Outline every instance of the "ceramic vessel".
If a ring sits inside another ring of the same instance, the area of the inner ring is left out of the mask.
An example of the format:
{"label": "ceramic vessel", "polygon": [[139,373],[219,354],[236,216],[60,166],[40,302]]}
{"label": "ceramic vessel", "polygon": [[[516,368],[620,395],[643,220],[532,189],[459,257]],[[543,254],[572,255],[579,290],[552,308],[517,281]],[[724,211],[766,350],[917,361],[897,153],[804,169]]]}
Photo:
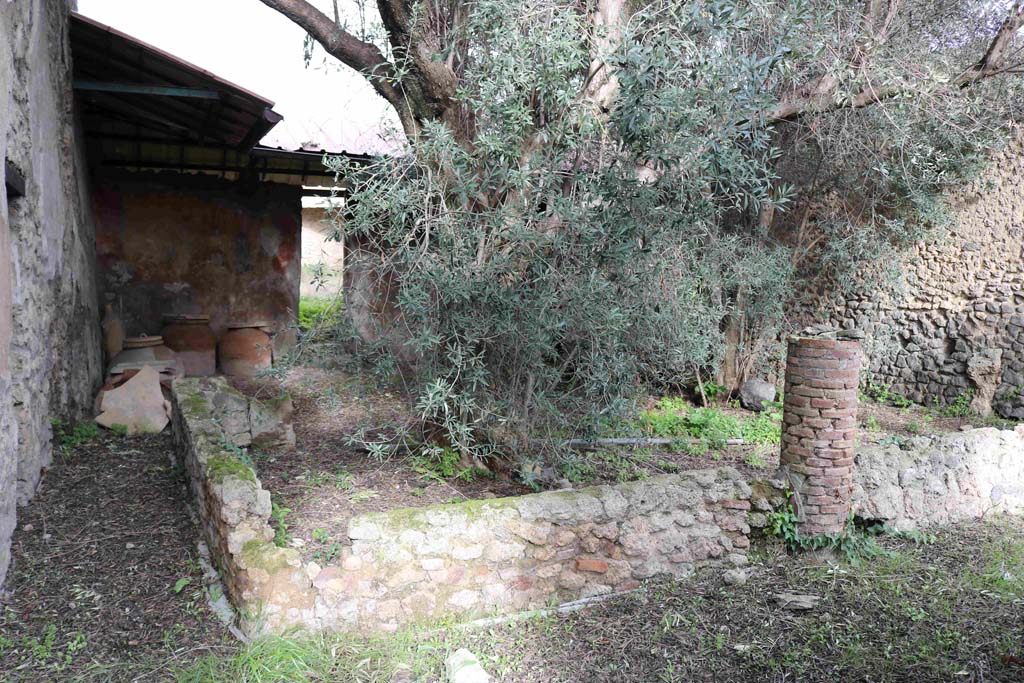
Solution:
{"label": "ceramic vessel", "polygon": [[263,326],[250,323],[234,323],[229,325],[228,331],[222,336],[218,346],[218,353],[220,368],[225,375],[247,378],[251,378],[272,366],[271,336],[259,328]]}
{"label": "ceramic vessel", "polygon": [[146,365],[163,368],[165,367],[177,374],[181,371],[175,352],[165,345],[161,336],[147,335],[136,337],[127,337],[124,341],[124,349],[114,357],[109,370],[112,375],[128,369],[137,369]]}
{"label": "ceramic vessel", "polygon": [[123,322],[118,314],[115,312],[111,303],[106,303],[104,317],[102,321],[102,326],[104,337],[104,346],[107,362],[110,363],[123,349],[125,338],[125,330]]}
{"label": "ceramic vessel", "polygon": [[186,376],[212,376],[216,371],[217,338],[209,325],[209,316],[165,316],[166,325],[161,332],[165,345],[175,352],[182,365]]}

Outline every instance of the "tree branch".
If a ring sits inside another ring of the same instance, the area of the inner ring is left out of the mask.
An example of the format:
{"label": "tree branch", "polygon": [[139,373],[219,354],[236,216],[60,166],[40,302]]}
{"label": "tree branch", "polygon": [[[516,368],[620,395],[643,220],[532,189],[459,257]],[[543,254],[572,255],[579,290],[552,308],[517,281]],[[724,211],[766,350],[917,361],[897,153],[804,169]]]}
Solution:
{"label": "tree branch", "polygon": [[1024,19],[1024,3],[1017,0],[1011,9],[985,54],[972,71],[982,73],[999,70],[1002,65],[1004,55],[1007,47],[1014,36],[1020,28]]}
{"label": "tree branch", "polygon": [[[918,89],[916,83],[898,83],[877,87],[870,86],[844,100],[837,100],[832,94],[833,87],[824,88],[815,87],[806,95],[782,101],[765,115],[769,122],[795,119],[811,114],[866,107],[897,96],[914,93]],[[1006,68],[1003,63],[1008,45],[1024,23],[1024,0],[1016,0],[982,58],[976,64],[952,80],[952,86],[962,88],[991,77],[1011,72],[1013,68]]]}
{"label": "tree branch", "polygon": [[377,92],[396,108],[400,110],[402,101],[401,92],[395,81],[396,73],[394,67],[377,46],[361,40],[344,30],[335,22],[306,0],[260,0],[266,5],[279,12],[305,30],[330,54],[346,65],[366,76]]}

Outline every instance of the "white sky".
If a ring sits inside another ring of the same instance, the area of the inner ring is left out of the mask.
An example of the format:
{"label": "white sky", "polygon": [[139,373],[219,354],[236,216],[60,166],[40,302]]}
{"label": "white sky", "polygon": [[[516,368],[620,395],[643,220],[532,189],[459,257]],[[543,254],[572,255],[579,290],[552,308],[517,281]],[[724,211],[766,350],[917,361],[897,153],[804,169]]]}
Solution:
{"label": "white sky", "polygon": [[382,131],[397,127],[392,110],[359,75],[318,49],[308,69],[304,67],[302,50],[305,33],[299,27],[258,0],[78,0],[79,12],[171,53],[217,75],[276,102],[274,109],[285,117],[263,140],[263,144],[293,149],[311,142],[311,148],[362,153],[380,153],[395,150],[395,145],[382,139]]}

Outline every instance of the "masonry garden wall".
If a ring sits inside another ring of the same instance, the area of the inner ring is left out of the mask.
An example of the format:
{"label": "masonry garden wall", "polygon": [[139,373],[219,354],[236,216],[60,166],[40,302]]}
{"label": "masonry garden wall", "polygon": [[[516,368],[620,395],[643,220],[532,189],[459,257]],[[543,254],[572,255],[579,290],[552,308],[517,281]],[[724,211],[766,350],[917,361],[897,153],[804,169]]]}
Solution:
{"label": "masonry garden wall", "polygon": [[[337,631],[395,630],[402,625],[452,614],[461,618],[542,607],[633,589],[644,579],[661,576],[687,578],[699,567],[744,567],[751,527],[765,527],[769,512],[786,506],[785,483],[774,479],[747,483],[731,468],[697,470],[630,483],[360,515],[349,520],[347,543],[329,563],[304,562],[296,550],[273,545],[270,495],[232,447],[255,440],[257,402],[244,398],[219,378],[188,378],[173,383],[175,450],[187,470],[208,545],[244,627],[251,635],[298,629]],[[919,437],[900,444],[863,446],[858,452],[852,487],[854,514],[902,529],[926,528],[998,513],[1024,514],[1024,426],[1014,430],[980,429],[934,437]]]}
{"label": "masonry garden wall", "polygon": [[956,218],[949,235],[938,243],[917,245],[899,264],[901,276],[895,285],[880,290],[872,288],[855,293],[849,300],[832,301],[828,287],[820,287],[813,321],[865,331],[866,379],[922,403],[950,404],[969,392],[976,411],[985,413],[992,408],[1004,417],[1024,419],[1024,182],[1024,148],[1018,135],[1005,150],[996,155],[980,178],[948,198]]}
{"label": "masonry garden wall", "polygon": [[404,624],[454,614],[462,617],[534,608],[632,589],[643,579],[658,576],[687,577],[701,566],[744,566],[749,542],[746,520],[750,488],[731,467],[701,470],[625,484],[360,515],[348,522],[348,543],[330,564],[304,563],[296,550],[276,547],[269,524],[270,498],[253,472],[226,446],[245,430],[223,426],[238,425],[247,401],[218,378],[189,378],[174,382],[176,451],[183,460],[203,523],[204,535],[234,604],[239,608],[248,632],[280,632],[293,626],[316,630],[393,630]]}
{"label": "masonry garden wall", "polygon": [[23,504],[34,494],[42,472],[52,461],[51,416],[78,417],[88,409],[101,374],[94,253],[94,231],[88,204],[84,155],[73,114],[68,26],[68,3],[63,0],[22,0],[0,3],[0,163],[0,172],[7,182],[7,163],[24,181],[24,195],[0,193],[0,585],[4,580],[10,560],[10,540],[15,522],[15,504]]}

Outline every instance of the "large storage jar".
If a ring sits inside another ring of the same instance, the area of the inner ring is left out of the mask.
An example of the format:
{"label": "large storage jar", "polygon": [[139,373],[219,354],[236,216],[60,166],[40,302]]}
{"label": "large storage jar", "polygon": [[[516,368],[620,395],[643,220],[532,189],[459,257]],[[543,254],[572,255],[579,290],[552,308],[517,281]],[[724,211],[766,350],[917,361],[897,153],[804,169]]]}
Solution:
{"label": "large storage jar", "polygon": [[164,318],[166,323],[162,333],[165,345],[175,351],[184,368],[185,376],[210,376],[216,373],[217,338],[209,325],[209,317],[198,315],[169,315]]}
{"label": "large storage jar", "polygon": [[108,374],[117,375],[127,370],[138,369],[147,365],[159,368],[161,372],[169,372],[173,375],[178,375],[181,371],[181,365],[175,352],[165,345],[162,337],[154,335],[143,335],[135,337],[128,337],[124,339],[124,349],[113,358]]}
{"label": "large storage jar", "polygon": [[266,322],[236,322],[228,325],[228,331],[221,337],[218,347],[219,360],[221,371],[226,375],[247,378],[251,378],[272,366],[271,336],[261,329],[268,327]]}

